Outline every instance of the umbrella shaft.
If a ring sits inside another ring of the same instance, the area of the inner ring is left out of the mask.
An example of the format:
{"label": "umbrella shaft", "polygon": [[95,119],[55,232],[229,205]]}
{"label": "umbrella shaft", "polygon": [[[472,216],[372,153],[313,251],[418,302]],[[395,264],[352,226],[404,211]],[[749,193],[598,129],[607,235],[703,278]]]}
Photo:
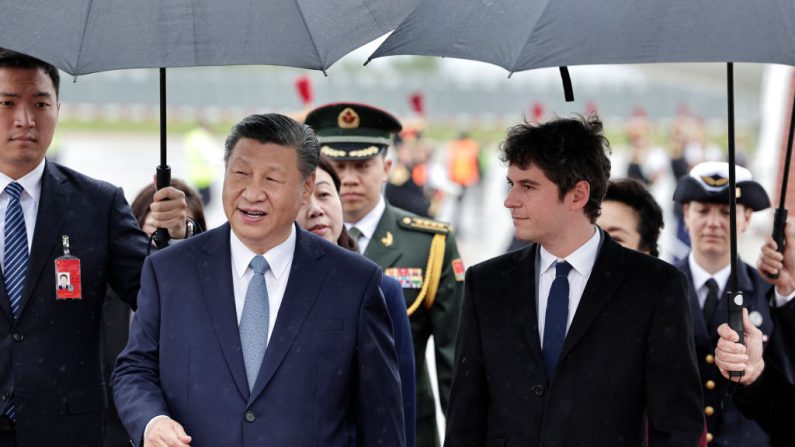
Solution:
{"label": "umbrella shaft", "polygon": [[795,95],[793,95],[793,104],[790,119],[790,124],[787,143],[786,158],[785,156],[780,199],[779,209],[784,209],[786,205],[786,197],[788,182],[789,171],[793,145],[793,139],[795,131]]}
{"label": "umbrella shaft", "polygon": [[730,293],[735,293],[737,290],[737,239],[736,216],[736,189],[735,158],[734,91],[733,63],[729,62],[727,65],[727,86],[728,108],[728,152],[729,174],[730,212],[730,248],[731,258]]}
{"label": "umbrella shaft", "polygon": [[159,85],[160,93],[160,157],[161,155],[160,164],[162,166],[167,166],[167,138],[166,140],[167,128],[166,101],[166,68],[159,68],[160,76],[160,81]]}

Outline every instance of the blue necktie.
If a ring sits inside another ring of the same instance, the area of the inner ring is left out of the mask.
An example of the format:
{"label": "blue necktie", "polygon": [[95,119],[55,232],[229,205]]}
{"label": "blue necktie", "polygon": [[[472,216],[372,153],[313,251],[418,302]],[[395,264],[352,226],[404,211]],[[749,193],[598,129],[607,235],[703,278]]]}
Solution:
{"label": "blue necktie", "polygon": [[258,373],[266,351],[269,322],[269,298],[264,274],[268,270],[269,265],[263,256],[255,256],[248,265],[255,271],[247,289],[244,306],[239,327],[242,350],[249,389],[252,390],[257,378]]}
{"label": "blue necktie", "polygon": [[556,264],[556,275],[552,283],[549,294],[545,318],[544,336],[543,343],[544,368],[548,379],[552,378],[565,339],[569,300],[569,284],[567,276],[573,267],[567,262],[563,261]]}
{"label": "blue necktie", "polygon": [[[22,209],[20,203],[20,196],[24,189],[18,182],[12,182],[4,190],[10,197],[5,216],[4,237],[4,282],[13,315],[16,320],[19,316],[20,306],[28,262],[28,241]],[[15,420],[15,406],[11,400],[3,413],[12,420]]]}

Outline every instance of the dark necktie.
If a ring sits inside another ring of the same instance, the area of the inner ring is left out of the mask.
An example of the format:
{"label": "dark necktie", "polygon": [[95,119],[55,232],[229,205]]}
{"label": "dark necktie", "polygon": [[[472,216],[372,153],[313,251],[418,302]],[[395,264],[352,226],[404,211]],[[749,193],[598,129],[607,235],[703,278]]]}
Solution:
{"label": "dark necktie", "polygon": [[[22,292],[28,264],[28,241],[24,218],[20,202],[20,197],[24,189],[18,182],[12,182],[4,189],[10,198],[5,216],[4,237],[4,253],[3,257],[4,265],[3,277],[6,291],[9,299],[12,312],[15,320],[19,317]],[[13,421],[16,417],[14,402],[10,401],[5,409],[4,414]]]}
{"label": "dark necktie", "polygon": [[550,289],[546,311],[543,344],[544,368],[548,379],[552,378],[565,339],[568,316],[569,296],[569,284],[567,276],[573,267],[567,262],[563,261],[556,264],[556,274]]}
{"label": "dark necktie", "polygon": [[[703,313],[708,330],[712,328],[712,324],[718,304],[719,300],[718,296],[719,290],[717,282],[711,277],[706,283],[708,290],[706,299],[704,303]],[[709,335],[713,335],[711,330]]]}

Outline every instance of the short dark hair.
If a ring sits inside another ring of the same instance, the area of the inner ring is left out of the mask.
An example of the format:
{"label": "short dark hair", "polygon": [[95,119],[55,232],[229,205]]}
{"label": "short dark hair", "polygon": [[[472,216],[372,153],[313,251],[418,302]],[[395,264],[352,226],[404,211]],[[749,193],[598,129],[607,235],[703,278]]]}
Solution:
{"label": "short dark hair", "polygon": [[662,209],[644,184],[635,179],[626,178],[612,180],[609,182],[605,196],[603,201],[613,201],[622,203],[634,210],[639,217],[637,230],[640,236],[640,250],[649,252],[652,256],[659,257],[658,242],[661,231],[664,225]]}
{"label": "short dark hair", "polygon": [[[186,200],[189,211],[193,215],[193,219],[203,230],[207,229],[201,197],[198,192],[179,179],[173,178],[171,181],[171,186],[183,192]],[[134,199],[131,205],[132,212],[139,224],[139,228],[143,228],[146,217],[149,214],[151,205],[154,201],[154,196],[156,189],[154,184],[150,183],[142,189]]]}
{"label": "short dark hair", "polygon": [[226,140],[225,145],[224,160],[227,164],[234,148],[241,138],[247,138],[252,139],[264,144],[271,143],[296,149],[298,156],[298,169],[305,179],[312,175],[317,167],[320,150],[318,141],[313,130],[308,126],[281,114],[271,113],[250,115],[234,126]]}
{"label": "short dark hair", "polygon": [[53,84],[56,94],[56,98],[59,94],[59,90],[60,78],[58,70],[56,67],[46,62],[25,54],[2,48],[0,48],[0,68],[8,67],[12,68],[31,69],[41,69],[45,74],[49,76]]}
{"label": "short dark hair", "polygon": [[605,192],[610,174],[611,163],[608,157],[610,150],[609,142],[602,134],[603,125],[596,115],[584,116],[578,115],[574,118],[557,118],[545,123],[531,123],[526,121],[509,129],[507,137],[500,147],[500,161],[524,169],[531,165],[538,167],[558,187],[561,200],[580,181],[587,181],[590,186],[590,197],[584,209],[585,214],[593,223],[599,215],[601,202]]}

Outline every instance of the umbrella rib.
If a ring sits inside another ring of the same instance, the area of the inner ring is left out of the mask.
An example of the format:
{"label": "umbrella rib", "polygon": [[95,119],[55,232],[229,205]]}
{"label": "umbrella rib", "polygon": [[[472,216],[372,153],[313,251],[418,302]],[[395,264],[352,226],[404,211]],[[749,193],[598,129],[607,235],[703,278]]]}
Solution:
{"label": "umbrella rib", "polygon": [[533,24],[529,28],[528,34],[524,41],[524,45],[520,48],[514,58],[513,62],[509,71],[512,73],[517,71],[521,71],[521,69],[517,69],[517,63],[523,52],[523,51],[528,45],[530,38],[535,31],[535,27],[540,20],[540,18],[544,16],[549,7],[552,2],[547,0],[541,12],[537,15],[536,19]]}
{"label": "umbrella rib", "polygon": [[83,47],[85,40],[88,27],[88,23],[93,5],[94,0],[89,0],[89,2],[86,13],[82,32],[78,50],[76,60],[76,64],[73,70],[74,70],[75,74],[79,73],[81,71],[80,66]]}
{"label": "umbrella rib", "polygon": [[319,51],[315,41],[315,39],[307,22],[304,13],[300,0],[296,0],[296,4],[307,32],[308,34],[314,50],[320,61],[321,69],[325,75],[326,66],[322,56]]}

